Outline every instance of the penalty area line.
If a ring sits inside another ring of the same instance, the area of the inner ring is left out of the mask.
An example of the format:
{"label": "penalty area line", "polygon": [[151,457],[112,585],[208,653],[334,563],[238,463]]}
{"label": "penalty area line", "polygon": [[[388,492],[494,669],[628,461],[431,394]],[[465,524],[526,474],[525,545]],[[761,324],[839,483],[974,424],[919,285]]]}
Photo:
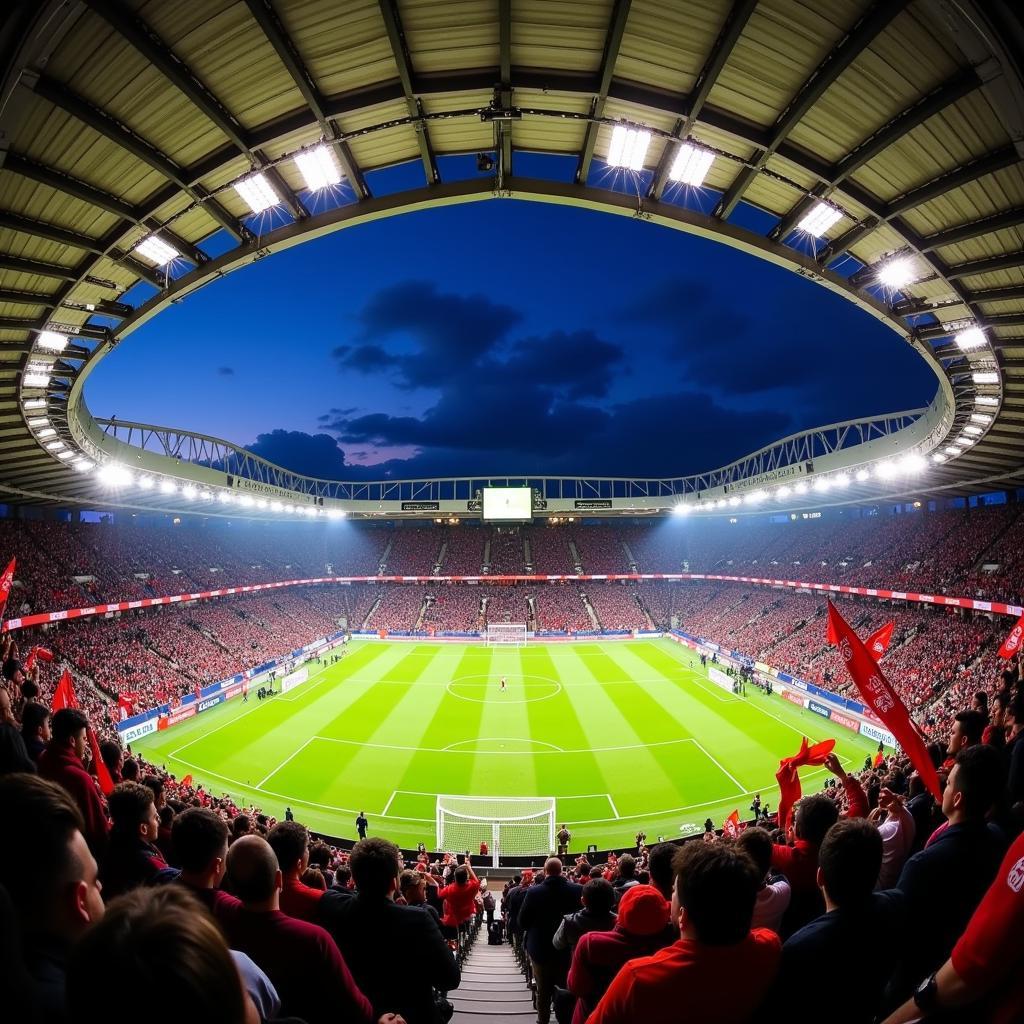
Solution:
{"label": "penalty area line", "polygon": [[311,736],[300,746],[257,784],[256,789],[262,788],[265,783],[280,771],[294,758],[306,748],[317,737]]}
{"label": "penalty area line", "polygon": [[728,771],[724,767],[714,756],[710,754],[707,750],[701,743],[694,739],[693,741],[696,747],[701,750],[704,754],[722,773],[726,775],[739,791],[739,794],[745,794],[746,791],[742,784]]}
{"label": "penalty area line", "polygon": [[388,800],[380,814],[381,817],[386,817],[390,808],[392,803],[399,791],[397,790],[393,790]]}
{"label": "penalty area line", "polygon": [[615,819],[619,819],[620,815],[617,809],[612,797],[610,793],[606,793],[605,795],[613,813]]}

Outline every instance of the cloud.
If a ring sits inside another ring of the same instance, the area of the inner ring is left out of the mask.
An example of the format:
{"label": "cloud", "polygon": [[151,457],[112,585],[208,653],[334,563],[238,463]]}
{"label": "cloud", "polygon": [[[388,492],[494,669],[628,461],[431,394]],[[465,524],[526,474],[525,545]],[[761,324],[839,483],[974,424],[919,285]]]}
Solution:
{"label": "cloud", "polygon": [[235,372],[234,368],[229,366],[219,366],[216,371],[217,374],[221,376],[233,376]]}
{"label": "cloud", "polygon": [[336,479],[344,479],[348,471],[344,452],[338,445],[336,439],[324,432],[313,435],[300,431],[277,429],[259,434],[254,442],[247,447],[248,451],[282,467],[304,475]]}

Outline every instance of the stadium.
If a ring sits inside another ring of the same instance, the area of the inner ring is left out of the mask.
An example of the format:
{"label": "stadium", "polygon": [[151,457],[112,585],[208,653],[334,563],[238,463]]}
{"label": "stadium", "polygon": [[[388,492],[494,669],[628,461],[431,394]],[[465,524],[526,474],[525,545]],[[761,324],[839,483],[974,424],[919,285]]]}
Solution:
{"label": "stadium", "polygon": [[784,1009],[846,1022],[1024,1021],[1020,929],[1024,919],[1024,23],[1004,0],[13,0],[0,15],[0,928],[10,980],[0,998],[4,1020],[51,1023],[144,1005],[157,1021],[458,1022],[762,1021]]}

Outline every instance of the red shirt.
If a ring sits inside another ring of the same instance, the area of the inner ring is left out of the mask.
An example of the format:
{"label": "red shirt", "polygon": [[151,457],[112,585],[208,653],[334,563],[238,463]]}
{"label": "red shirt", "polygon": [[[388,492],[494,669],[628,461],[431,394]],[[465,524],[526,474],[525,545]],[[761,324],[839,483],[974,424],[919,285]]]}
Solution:
{"label": "red shirt", "polygon": [[442,922],[445,926],[456,927],[475,915],[475,897],[480,888],[479,881],[475,878],[471,878],[464,886],[453,883],[441,889],[438,894],[439,898],[445,901],[445,911]]}
{"label": "red shirt", "polygon": [[324,891],[307,886],[296,878],[285,877],[283,881],[283,888],[280,895],[280,910],[288,916],[316,923],[319,901],[324,896]]}
{"label": "red shirt", "polygon": [[681,939],[650,957],[631,960],[621,968],[586,1024],[676,1024],[683,1019],[695,1021],[713,1020],[718,1024],[744,1024],[765,996],[777,973],[781,952],[781,942],[776,934],[766,929],[754,929],[739,943],[728,946],[708,946],[689,939]]}
{"label": "red shirt", "polygon": [[816,877],[818,862],[818,848],[806,841],[798,838],[793,847],[778,845],[773,845],[772,858],[772,866],[787,876],[794,893],[818,893]]}
{"label": "red shirt", "polygon": [[93,854],[99,858],[105,844],[109,827],[102,800],[95,780],[85,769],[82,762],[69,746],[51,742],[40,756],[38,764],[40,775],[44,778],[57,782],[70,793],[81,811],[85,825],[84,836]]}
{"label": "red shirt", "polygon": [[1013,1024],[1024,1019],[1024,988],[1019,979],[1024,962],[1024,833],[1010,847],[992,883],[951,954],[952,964],[957,973],[979,996],[989,996],[977,1009],[978,1018],[997,1024]]}
{"label": "red shirt", "polygon": [[222,922],[231,948],[247,953],[270,978],[282,1002],[282,1015],[298,1017],[310,1024],[336,1024],[340,1021],[371,1022],[375,1020],[370,1002],[357,986],[334,940],[326,930],[316,925],[290,917],[279,911],[251,911],[243,908],[230,920]]}

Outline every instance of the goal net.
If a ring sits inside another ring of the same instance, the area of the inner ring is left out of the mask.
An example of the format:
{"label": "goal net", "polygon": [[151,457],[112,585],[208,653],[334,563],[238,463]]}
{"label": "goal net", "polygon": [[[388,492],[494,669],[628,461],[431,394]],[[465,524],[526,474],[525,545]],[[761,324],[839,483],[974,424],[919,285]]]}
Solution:
{"label": "goal net", "polygon": [[527,642],[527,628],[526,624],[492,623],[487,625],[486,634],[486,646],[508,645],[525,646]]}
{"label": "goal net", "polygon": [[481,843],[486,841],[493,865],[497,867],[499,856],[514,856],[551,855],[555,849],[555,798],[543,797],[516,798],[439,795],[436,801],[436,833],[437,849],[441,851],[479,855]]}

